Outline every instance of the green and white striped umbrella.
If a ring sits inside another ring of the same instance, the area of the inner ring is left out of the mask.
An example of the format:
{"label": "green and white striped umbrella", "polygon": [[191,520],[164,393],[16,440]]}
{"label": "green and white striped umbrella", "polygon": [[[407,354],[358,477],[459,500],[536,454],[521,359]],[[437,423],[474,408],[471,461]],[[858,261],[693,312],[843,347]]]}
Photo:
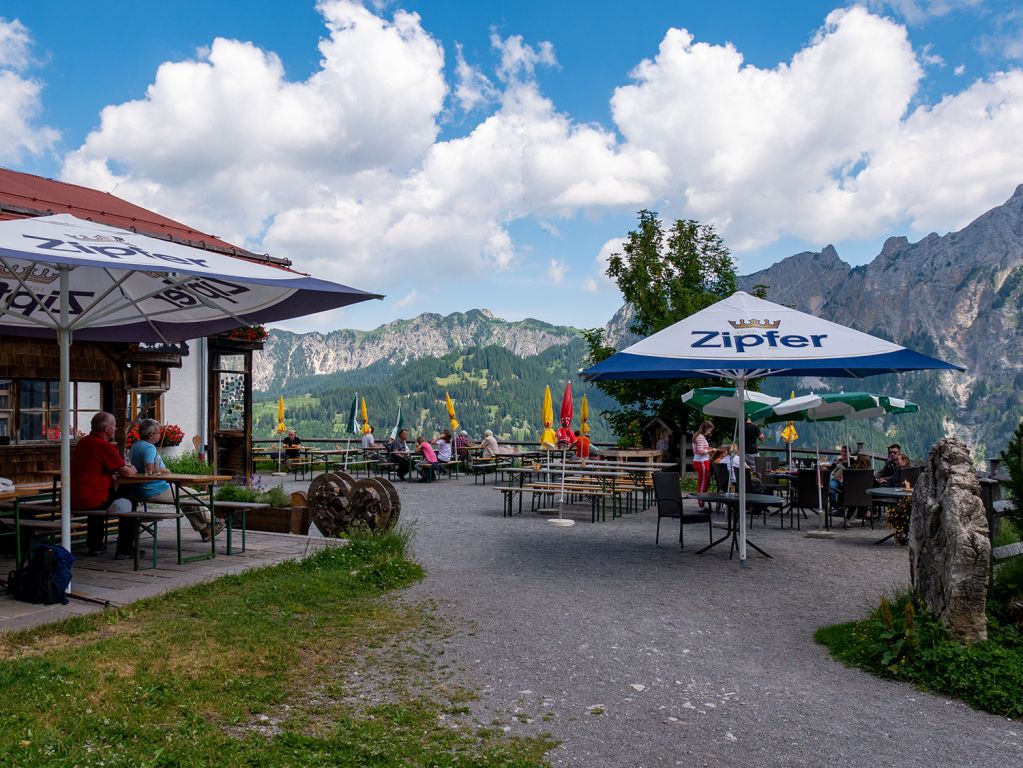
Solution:
{"label": "green and white striped umbrella", "polygon": [[[706,415],[712,416],[734,418],[738,410],[738,400],[735,388],[725,387],[695,388],[682,395],[681,400],[683,404]],[[779,398],[754,391],[746,390],[745,395],[744,411],[748,417],[754,412],[781,402]]]}
{"label": "green and white striped umbrella", "polygon": [[873,418],[884,415],[885,411],[876,396],[863,392],[843,392],[818,395],[814,394],[801,396],[780,402],[776,405],[763,408],[751,415],[754,422],[773,423],[788,421],[835,421],[847,419]]}
{"label": "green and white striped umbrella", "polygon": [[900,398],[896,398],[885,396],[879,396],[878,398],[880,405],[884,410],[886,414],[898,415],[909,413],[915,413],[919,411],[918,405],[912,402]]}

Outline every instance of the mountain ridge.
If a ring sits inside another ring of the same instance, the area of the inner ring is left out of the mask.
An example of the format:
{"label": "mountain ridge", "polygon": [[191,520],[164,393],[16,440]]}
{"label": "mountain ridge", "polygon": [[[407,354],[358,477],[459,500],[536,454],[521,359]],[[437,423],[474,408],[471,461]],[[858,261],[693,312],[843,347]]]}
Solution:
{"label": "mountain ridge", "polygon": [[[918,420],[927,440],[954,432],[975,443],[976,451],[997,451],[1018,422],[1023,408],[1023,352],[1019,343],[1023,326],[1023,183],[1004,204],[982,214],[963,228],[942,236],[932,232],[914,243],[904,236],[890,236],[871,262],[854,267],[842,260],[835,246],[794,254],[765,269],[738,278],[739,288],[749,291],[757,285],[767,285],[769,299],[967,367],[966,374],[926,373],[871,378],[869,388],[915,399],[929,415]],[[339,330],[304,334],[273,330],[255,365],[254,388],[263,391],[301,381],[300,377],[355,371],[372,366],[381,378],[410,361],[498,345],[525,359],[580,338],[581,330],[537,320],[504,321],[483,308],[443,315],[429,313],[388,323],[370,331]],[[622,305],[605,326],[606,338],[619,349],[638,339],[629,330],[631,311]],[[765,389],[823,388],[819,379],[805,379],[765,382]]]}

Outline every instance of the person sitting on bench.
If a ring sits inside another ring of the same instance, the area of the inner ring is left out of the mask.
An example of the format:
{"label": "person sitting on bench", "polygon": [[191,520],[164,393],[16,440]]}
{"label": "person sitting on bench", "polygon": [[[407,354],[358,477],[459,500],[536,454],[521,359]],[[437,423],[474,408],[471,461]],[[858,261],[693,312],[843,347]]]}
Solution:
{"label": "person sitting on bench", "polygon": [[289,429],[286,437],[281,442],[284,449],[285,457],[290,460],[295,460],[300,459],[302,442],[298,436],[295,429]]}
{"label": "person sitting on bench", "polygon": [[439,437],[435,439],[433,443],[440,466],[439,468],[440,472],[446,474],[448,470],[444,467],[452,460],[452,437],[449,430],[443,430]]}
{"label": "person sitting on bench", "polygon": [[416,452],[422,454],[423,460],[416,464],[420,482],[428,482],[434,477],[434,473],[439,463],[435,452],[431,444],[427,441],[423,435],[419,435],[416,439]]}
{"label": "person sitting on bench", "polygon": [[[114,515],[134,510],[134,503],[122,493],[116,492],[115,476],[128,477],[136,475],[136,469],[124,460],[113,441],[116,434],[116,419],[111,413],[97,412],[91,420],[91,432],[78,440],[71,457],[71,506],[73,510],[95,510],[106,509]],[[133,557],[137,521],[127,518],[119,518],[116,551],[117,558]],[[87,547],[89,556],[96,556],[106,551],[104,540],[105,518],[91,515],[87,522]]]}
{"label": "person sitting on bench", "polygon": [[[139,421],[138,426],[139,439],[132,445],[129,458],[132,465],[140,474],[151,475],[170,474],[154,444],[160,439],[161,429],[160,425],[155,419],[145,418]],[[136,485],[130,492],[135,500],[174,505],[174,498],[170,491],[170,485],[164,480],[154,480]],[[192,509],[183,512],[192,526],[200,535],[203,542],[208,541],[212,535],[208,510],[203,509]],[[223,528],[223,522],[217,520],[215,532],[219,533]]]}

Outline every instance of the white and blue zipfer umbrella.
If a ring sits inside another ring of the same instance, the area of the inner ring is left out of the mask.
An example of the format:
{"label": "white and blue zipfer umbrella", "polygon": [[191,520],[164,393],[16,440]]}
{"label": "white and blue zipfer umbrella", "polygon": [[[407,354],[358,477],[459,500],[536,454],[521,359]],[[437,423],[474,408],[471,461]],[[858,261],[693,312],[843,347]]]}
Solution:
{"label": "white and blue zipfer umbrella", "polygon": [[[919,353],[899,345],[741,292],[736,293],[646,338],[581,373],[585,380],[662,379],[708,377],[735,380],[737,404],[743,402],[747,382],[761,377],[787,375],[809,375],[860,378],[873,375],[925,369],[965,370],[958,366]],[[739,514],[739,542],[740,564],[746,564],[745,514]],[[739,472],[739,510],[745,509],[745,473]],[[745,462],[745,433],[738,429],[741,462]],[[742,412],[738,407],[733,417],[742,419]]]}
{"label": "white and blue zipfer umbrella", "polygon": [[[39,337],[56,336],[60,350],[61,454],[62,488],[70,487],[69,349],[73,339],[106,341],[173,342],[211,335],[236,328],[307,315],[382,296],[311,277],[284,267],[194,247],[61,214],[0,222],[0,334]],[[63,547],[70,548],[70,493],[61,493]]]}

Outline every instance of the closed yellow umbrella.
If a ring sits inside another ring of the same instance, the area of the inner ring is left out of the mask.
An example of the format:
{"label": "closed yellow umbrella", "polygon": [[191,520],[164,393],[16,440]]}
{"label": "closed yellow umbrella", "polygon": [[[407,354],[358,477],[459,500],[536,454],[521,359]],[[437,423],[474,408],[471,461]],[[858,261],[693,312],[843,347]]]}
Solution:
{"label": "closed yellow umbrella", "polygon": [[[794,425],[794,421],[788,420],[781,434],[782,439],[789,445],[798,439],[798,434]],[[790,393],[790,399],[794,398],[794,391]]]}
{"label": "closed yellow umbrella", "polygon": [[371,426],[368,421],[367,405],[364,397],[361,401],[361,417],[362,421],[361,432],[368,435],[371,431]]}
{"label": "closed yellow umbrella", "polygon": [[277,429],[276,427],[278,433],[283,433],[287,431],[284,420],[285,404],[283,396],[280,395],[277,413],[278,420]]}
{"label": "closed yellow umbrella", "polygon": [[581,423],[579,432],[583,434],[590,434],[590,428],[588,423],[589,413],[588,401],[585,393],[582,397],[580,408],[580,417]]}
{"label": "closed yellow umbrella", "polygon": [[557,443],[556,434],[552,427],[553,421],[553,405],[552,398],[549,386],[545,388],[542,417],[544,426],[544,431],[541,437],[540,442],[541,447],[549,450],[555,448]]}
{"label": "closed yellow umbrella", "polygon": [[446,390],[445,394],[447,411],[449,418],[449,426],[453,433],[459,429],[460,424],[456,417],[455,409],[453,401]]}

